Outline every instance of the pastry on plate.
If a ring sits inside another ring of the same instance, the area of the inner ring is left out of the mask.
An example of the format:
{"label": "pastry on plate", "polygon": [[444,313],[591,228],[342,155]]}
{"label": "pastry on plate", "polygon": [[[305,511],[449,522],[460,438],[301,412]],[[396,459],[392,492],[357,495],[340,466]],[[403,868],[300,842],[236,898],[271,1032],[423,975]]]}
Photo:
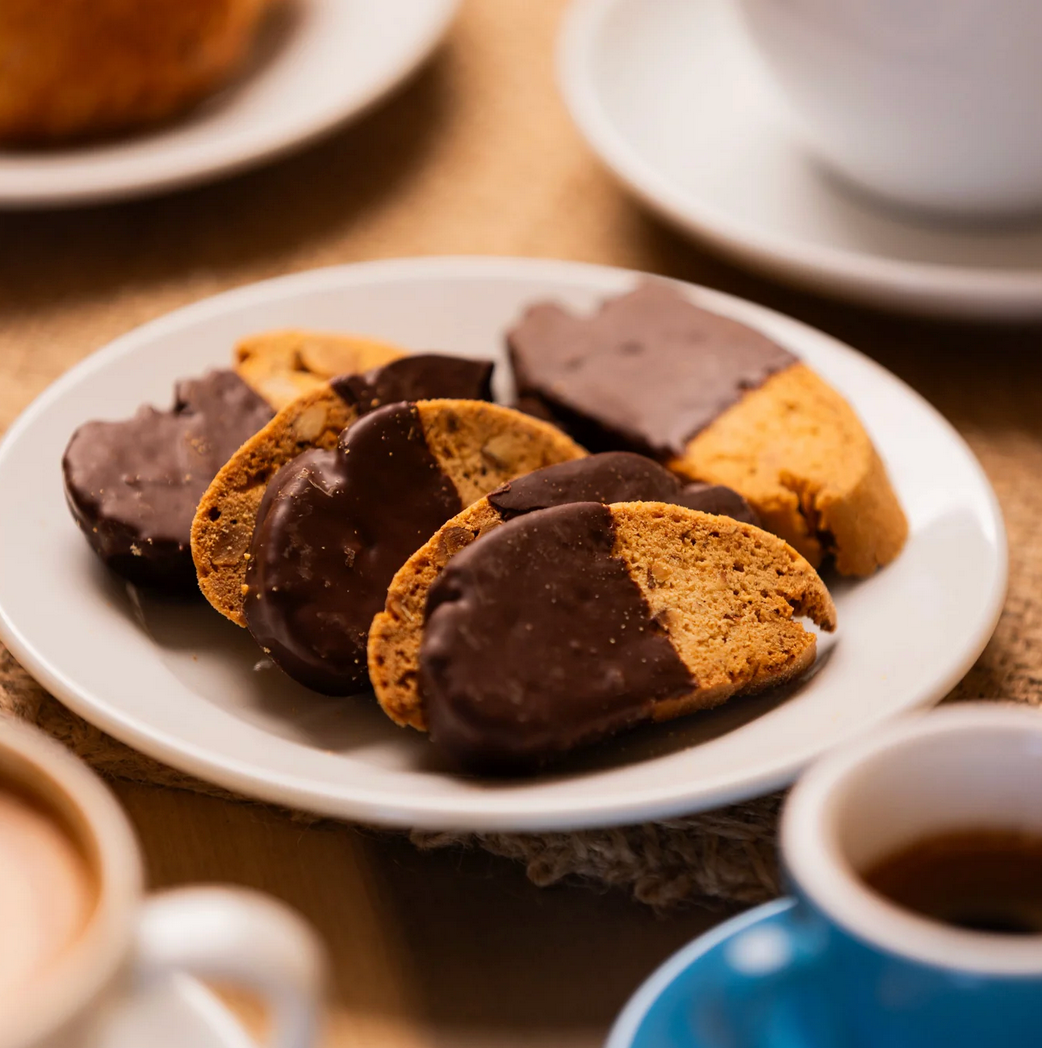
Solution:
{"label": "pastry on plate", "polygon": [[0,143],[47,144],[138,129],[176,117],[226,83],[245,61],[260,21],[275,0],[4,0],[0,5]]}
{"label": "pastry on plate", "polygon": [[828,556],[840,573],[865,577],[897,556],[907,536],[907,522],[873,443],[847,401],[797,358],[757,330],[691,304],[680,291],[663,282],[646,282],[631,292],[604,302],[592,316],[579,316],[552,302],[533,305],[507,335],[521,405],[555,421],[591,450],[627,449],[651,455],[685,477],[725,485],[743,494],[768,528],[785,539],[817,567]]}

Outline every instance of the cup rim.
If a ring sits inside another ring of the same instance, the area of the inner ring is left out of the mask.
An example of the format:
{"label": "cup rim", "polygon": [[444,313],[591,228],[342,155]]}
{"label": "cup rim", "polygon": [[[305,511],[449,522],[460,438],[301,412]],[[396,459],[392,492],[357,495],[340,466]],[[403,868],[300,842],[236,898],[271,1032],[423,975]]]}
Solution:
{"label": "cup rim", "polygon": [[784,865],[798,889],[834,923],[855,938],[885,952],[931,966],[964,973],[1010,977],[1042,974],[1042,945],[1038,936],[1028,938],[1006,937],[951,927],[907,911],[869,889],[844,859],[836,833],[822,830],[829,825],[828,809],[838,787],[865,762],[898,746],[913,746],[919,740],[941,736],[971,735],[984,729],[1032,735],[1042,747],[1042,715],[1039,711],[1005,703],[969,703],[905,717],[892,725],[830,755],[812,767],[791,792],[781,818],[780,844]]}
{"label": "cup rim", "polygon": [[19,765],[43,775],[76,812],[86,828],[97,860],[98,890],[96,906],[81,934],[45,973],[20,992],[20,1001],[5,1018],[0,1033],[0,1048],[22,1048],[44,1040],[72,1021],[116,976],[129,950],[136,908],[141,897],[143,879],[140,852],[127,817],[102,781],[72,754],[38,730],[5,717],[0,722],[0,776],[18,784]]}

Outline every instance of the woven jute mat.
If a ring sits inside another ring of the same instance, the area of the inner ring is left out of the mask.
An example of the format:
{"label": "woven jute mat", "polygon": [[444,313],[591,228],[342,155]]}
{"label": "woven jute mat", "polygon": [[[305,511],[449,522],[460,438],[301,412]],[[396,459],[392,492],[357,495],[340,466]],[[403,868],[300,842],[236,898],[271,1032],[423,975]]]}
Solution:
{"label": "woven jute mat", "polygon": [[[997,697],[1038,704],[1042,666],[1042,330],[947,325],[889,318],[800,294],[734,270],[650,220],[605,174],[577,136],[555,92],[552,54],[563,0],[469,0],[441,54],[404,92],[356,126],[289,160],[220,184],[153,200],[70,212],[0,215],[0,427],[5,427],[44,387],[84,355],[135,325],[208,294],[264,277],[321,265],[378,257],[462,253],[515,254],[579,259],[632,267],[717,286],[800,317],[848,341],[896,371],[946,414],[974,448],[995,486],[1006,515],[1013,559],[1008,605],[992,642],[952,698]],[[663,906],[694,898],[750,903],[778,892],[774,839],[779,798],[773,797],[695,817],[611,831],[533,835],[415,835],[420,847],[475,844],[525,863],[532,879],[543,885],[568,877],[624,887],[651,904]],[[139,755],[66,711],[0,650],[0,709],[41,726],[109,777],[219,794],[218,790]],[[894,609],[894,624],[914,646],[914,608]]]}

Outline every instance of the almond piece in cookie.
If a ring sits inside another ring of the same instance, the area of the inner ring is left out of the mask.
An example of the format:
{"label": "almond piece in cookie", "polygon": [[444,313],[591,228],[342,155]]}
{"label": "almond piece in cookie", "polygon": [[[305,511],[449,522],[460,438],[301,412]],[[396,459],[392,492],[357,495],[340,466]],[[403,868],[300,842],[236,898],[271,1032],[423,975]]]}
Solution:
{"label": "almond piece in cookie", "polygon": [[366,372],[405,355],[405,351],[396,346],[362,336],[292,329],[266,332],[250,336],[240,341],[235,348],[235,369],[240,377],[277,409],[281,409],[302,395],[319,390],[334,376]]}
{"label": "almond piece in cookie", "polygon": [[545,509],[510,520],[455,556],[431,588],[416,673],[431,740],[468,770],[518,772],[645,721],[663,721],[720,704],[732,695],[756,691],[800,676],[815,662],[816,637],[794,618],[805,615],[827,631],[835,627],[835,610],[826,588],[810,564],[784,541],[748,524],[671,505],[647,502],[606,505],[586,501]]}
{"label": "almond piece in cookie", "polygon": [[554,427],[504,407],[472,400],[431,400],[412,403],[393,403],[362,416],[342,434],[335,450],[311,449],[285,465],[268,485],[256,519],[245,575],[244,617],[253,637],[281,668],[300,683],[327,694],[351,694],[367,683],[366,643],[371,622],[384,603],[389,582],[404,562],[432,533],[467,504],[511,478],[551,464],[583,456],[584,451]]}
{"label": "almond piece in cookie", "polygon": [[341,432],[361,415],[391,402],[434,397],[491,398],[492,362],[433,354],[414,354],[364,373],[339,376],[290,403],[225,463],[199,501],[191,531],[191,548],[200,587],[205,597],[221,614],[242,626],[247,625],[242,611],[248,553],[258,509],[268,482],[283,465],[310,448],[334,449]]}
{"label": "almond piece in cookie", "polygon": [[649,454],[686,477],[726,485],[744,495],[771,530],[784,537],[816,566],[828,555],[842,574],[867,576],[897,556],[907,536],[907,523],[878,454],[857,416],[843,398],[788,351],[755,329],[693,305],[678,290],[662,282],[647,282],[631,292],[605,302],[593,316],[579,317],[550,302],[533,306],[507,336],[521,402],[535,405],[592,450],[627,449]]}
{"label": "almond piece in cookie", "polygon": [[727,488],[696,483],[685,485],[676,475],[644,456],[623,452],[610,452],[549,466],[506,483],[449,520],[401,566],[390,585],[384,610],[375,617],[369,633],[368,657],[370,677],[383,710],[399,724],[425,729],[416,671],[429,589],[452,556],[499,525],[522,514],[569,503],[592,501],[607,503],[638,501],[667,502],[752,523],[758,520],[743,498]]}

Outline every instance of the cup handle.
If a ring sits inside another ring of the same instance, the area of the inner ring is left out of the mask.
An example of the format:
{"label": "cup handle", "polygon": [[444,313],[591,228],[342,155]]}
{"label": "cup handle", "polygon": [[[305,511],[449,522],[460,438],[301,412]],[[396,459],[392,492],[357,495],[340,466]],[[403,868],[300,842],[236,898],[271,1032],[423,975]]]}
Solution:
{"label": "cup handle", "polygon": [[272,1022],[268,1048],[313,1048],[316,1040],[321,995],[324,978],[324,953],[315,934],[299,915],[267,896],[243,889],[219,887],[194,887],[163,892],[148,898],[142,907],[137,928],[134,976],[140,986],[174,970],[230,982],[256,993],[267,1004]]}
{"label": "cup handle", "polygon": [[[805,918],[797,906],[768,924],[752,926],[734,938],[723,951],[715,990],[703,996],[705,1003],[694,1018],[702,1043],[738,1048],[824,1048],[839,1044],[826,998],[808,1000],[806,990],[820,974],[826,958],[826,932]],[[803,989],[802,995],[792,991]]]}

